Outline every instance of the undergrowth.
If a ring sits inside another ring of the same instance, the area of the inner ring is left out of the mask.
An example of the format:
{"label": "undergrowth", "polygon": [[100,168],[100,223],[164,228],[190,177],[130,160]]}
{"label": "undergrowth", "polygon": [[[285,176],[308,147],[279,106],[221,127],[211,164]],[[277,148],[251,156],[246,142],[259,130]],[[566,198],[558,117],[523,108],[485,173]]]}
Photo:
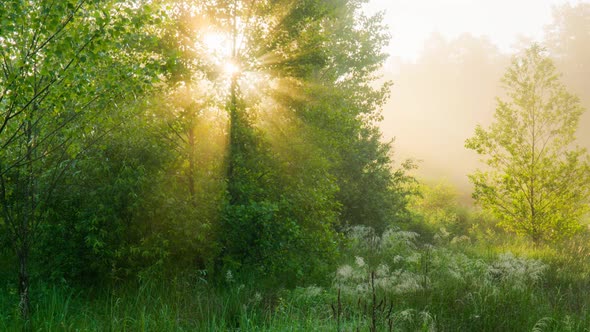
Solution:
{"label": "undergrowth", "polygon": [[[36,331],[590,331],[590,300],[587,295],[590,284],[590,252],[584,235],[558,245],[537,247],[511,239],[501,246],[482,243],[467,235],[454,235],[442,228],[428,239],[423,239],[417,232],[391,229],[378,236],[371,228],[357,227],[349,230],[342,252],[345,259],[330,277],[331,281],[327,287],[311,286],[289,289],[269,289],[245,278],[238,279],[229,270],[223,281],[212,284],[203,271],[174,275],[146,277],[137,282],[129,282],[96,289],[79,288],[62,284],[37,283],[32,288],[34,313],[29,327]],[[18,317],[16,286],[7,281],[0,287],[0,331],[22,331],[24,325]]]}

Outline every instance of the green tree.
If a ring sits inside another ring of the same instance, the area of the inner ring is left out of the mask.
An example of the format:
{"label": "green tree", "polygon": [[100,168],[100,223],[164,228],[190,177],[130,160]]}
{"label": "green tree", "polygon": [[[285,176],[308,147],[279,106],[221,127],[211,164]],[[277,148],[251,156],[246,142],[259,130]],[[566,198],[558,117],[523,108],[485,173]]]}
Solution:
{"label": "green tree", "polygon": [[[302,280],[318,279],[327,271],[321,268],[334,257],[335,237],[332,226],[336,220],[338,204],[334,200],[335,186],[322,156],[295,113],[297,109],[289,96],[299,95],[304,98],[312,98],[304,88],[310,84],[310,73],[322,67],[326,62],[323,43],[327,38],[318,31],[324,22],[332,20],[336,9],[347,4],[340,2],[300,1],[255,2],[236,1],[220,1],[210,13],[217,29],[227,35],[230,47],[228,60],[241,69],[229,77],[227,108],[229,115],[227,165],[227,199],[220,231],[222,249],[221,258],[226,268],[236,268],[274,279],[284,285],[293,285]],[[274,139],[284,140],[287,132],[291,133],[291,145],[282,144]],[[252,93],[257,90],[264,93]]]}
{"label": "green tree", "polygon": [[308,58],[315,54],[316,60],[303,62],[306,82],[305,91],[311,98],[291,101],[299,118],[309,129],[312,141],[319,147],[330,162],[330,171],[339,187],[335,198],[341,206],[338,229],[354,225],[368,225],[380,232],[393,223],[407,218],[407,200],[412,191],[411,184],[414,180],[405,172],[414,166],[409,161],[394,169],[392,142],[383,142],[378,123],[382,120],[381,109],[388,99],[392,83],[388,81],[375,85],[376,80],[380,79],[379,70],[388,56],[382,51],[390,40],[382,21],[382,13],[367,18],[360,10],[363,1],[340,2],[330,17],[322,21],[317,35],[308,39],[320,44],[309,46],[318,53],[309,53]]}
{"label": "green tree", "polygon": [[577,97],[567,92],[561,83],[553,63],[541,47],[533,45],[521,56],[515,58],[503,78],[508,100],[499,100],[494,122],[488,130],[478,126],[473,137],[466,141],[466,147],[480,154],[488,167],[469,176],[475,187],[473,196],[477,202],[497,216],[502,226],[511,231],[530,236],[535,243],[545,240],[552,240],[571,234],[580,228],[580,220],[588,210],[590,195],[590,167],[586,151],[575,146],[575,133],[583,110]]}
{"label": "green tree", "polygon": [[121,1],[81,1],[50,2],[8,1],[0,14],[0,210],[1,226],[9,235],[19,263],[18,280],[21,314],[26,321],[30,317],[28,265],[31,249],[38,237],[40,227],[46,219],[56,187],[67,177],[72,166],[89,145],[96,144],[107,130],[116,124],[116,112],[104,112],[116,108],[148,86],[152,78],[146,74],[152,63],[148,55],[132,47],[147,41],[134,32],[152,14],[147,7],[137,6]]}
{"label": "green tree", "polygon": [[[228,144],[226,153],[227,197],[222,220],[218,228],[222,266],[253,269],[267,276],[281,275],[288,284],[312,275],[321,275],[316,267],[334,256],[336,224],[371,224],[383,229],[396,218],[405,205],[403,184],[407,179],[403,170],[394,170],[391,165],[391,144],[383,144],[376,124],[380,119],[379,110],[388,96],[389,82],[375,89],[376,73],[386,58],[382,50],[388,39],[380,15],[365,18],[360,10],[363,1],[354,0],[258,1],[207,1],[189,5],[181,1],[172,3],[184,34],[196,37],[196,41],[181,48],[189,57],[183,60],[185,87],[198,81],[207,81],[216,97],[211,99],[218,109],[222,99],[225,103],[227,127],[223,128]],[[230,61],[241,70],[229,74],[219,69]],[[213,48],[208,41],[213,35],[218,45]],[[186,159],[203,157],[186,155]]]}

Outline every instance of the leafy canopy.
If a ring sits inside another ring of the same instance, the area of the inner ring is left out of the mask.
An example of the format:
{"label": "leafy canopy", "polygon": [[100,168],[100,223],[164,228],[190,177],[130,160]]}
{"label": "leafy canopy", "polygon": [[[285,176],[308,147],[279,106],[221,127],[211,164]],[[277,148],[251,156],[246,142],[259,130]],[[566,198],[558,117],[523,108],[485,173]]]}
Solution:
{"label": "leafy canopy", "polygon": [[510,231],[530,236],[535,242],[559,238],[571,234],[580,228],[580,220],[588,210],[590,177],[590,168],[586,151],[575,146],[575,133],[583,110],[577,97],[567,92],[560,80],[552,61],[541,47],[533,45],[521,56],[514,59],[502,80],[507,93],[507,100],[498,99],[494,123],[487,130],[478,125],[473,137],[466,141],[466,147],[479,153],[488,167],[469,176],[475,187],[474,197],[478,203],[498,217],[501,225]]}

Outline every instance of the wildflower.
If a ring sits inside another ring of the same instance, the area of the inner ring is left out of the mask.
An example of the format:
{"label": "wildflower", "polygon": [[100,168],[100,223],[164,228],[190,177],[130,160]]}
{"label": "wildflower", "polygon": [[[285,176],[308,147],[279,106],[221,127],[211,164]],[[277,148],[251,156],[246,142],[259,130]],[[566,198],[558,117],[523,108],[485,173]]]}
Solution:
{"label": "wildflower", "polygon": [[494,281],[504,283],[512,286],[513,289],[522,290],[530,285],[540,281],[547,266],[538,260],[515,257],[512,253],[508,252],[499,256],[498,260],[491,265],[488,269],[487,274],[488,279],[492,282]]}
{"label": "wildflower", "polygon": [[363,258],[358,256],[356,256],[355,259],[357,266],[361,268],[365,266],[365,263]]}
{"label": "wildflower", "polygon": [[343,281],[349,279],[353,274],[353,268],[349,265],[344,265],[340,267],[339,267],[337,271],[337,277]]}
{"label": "wildflower", "polygon": [[413,320],[413,318],[415,310],[413,309],[406,309],[402,311],[401,311],[395,314],[397,315],[399,320],[409,322]]}
{"label": "wildflower", "polygon": [[390,271],[389,266],[385,264],[381,264],[377,267],[376,271],[376,275],[381,278],[384,277],[388,276]]}
{"label": "wildflower", "polygon": [[309,286],[304,289],[304,296],[308,298],[316,297],[317,296],[321,294],[322,290],[322,288],[315,286]]}
{"label": "wildflower", "polygon": [[420,284],[421,276],[415,274],[411,272],[398,270],[395,277],[397,282],[394,287],[394,291],[399,294],[406,293],[411,293],[422,289],[422,286]]}

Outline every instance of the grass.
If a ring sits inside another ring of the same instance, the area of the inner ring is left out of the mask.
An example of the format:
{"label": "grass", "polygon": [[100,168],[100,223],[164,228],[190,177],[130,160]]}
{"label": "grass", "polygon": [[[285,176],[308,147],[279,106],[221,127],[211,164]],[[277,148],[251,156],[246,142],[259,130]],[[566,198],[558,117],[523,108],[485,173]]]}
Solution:
{"label": "grass", "polygon": [[[96,293],[77,291],[66,287],[37,285],[33,291],[37,294],[31,325],[35,331],[228,331],[232,330],[249,331],[309,331],[324,327],[329,330],[331,325],[328,315],[323,319],[279,299],[272,316],[263,303],[254,301],[255,295],[247,294],[242,286],[235,286],[214,292],[201,285],[183,286],[173,281],[159,284],[128,285]],[[3,289],[0,296],[0,331],[22,331],[23,327],[16,310],[17,297],[12,290]]]}
{"label": "grass", "polygon": [[[72,287],[62,284],[37,283],[32,287],[33,303],[32,330],[39,331],[391,331],[590,331],[590,251],[587,238],[579,237],[557,246],[535,247],[509,238],[503,245],[453,240],[453,236],[443,232],[434,237],[436,243],[429,245],[413,232],[392,231],[379,238],[364,229],[351,236],[350,245],[342,251],[348,259],[330,278],[334,280],[331,286],[322,288],[313,286],[288,290],[268,290],[255,284],[245,285],[230,279],[222,286],[214,287],[195,275],[186,275],[145,279],[141,282],[131,282],[93,289]],[[5,282],[0,288],[0,331],[23,331],[23,326],[16,308],[18,297],[13,283]]]}

